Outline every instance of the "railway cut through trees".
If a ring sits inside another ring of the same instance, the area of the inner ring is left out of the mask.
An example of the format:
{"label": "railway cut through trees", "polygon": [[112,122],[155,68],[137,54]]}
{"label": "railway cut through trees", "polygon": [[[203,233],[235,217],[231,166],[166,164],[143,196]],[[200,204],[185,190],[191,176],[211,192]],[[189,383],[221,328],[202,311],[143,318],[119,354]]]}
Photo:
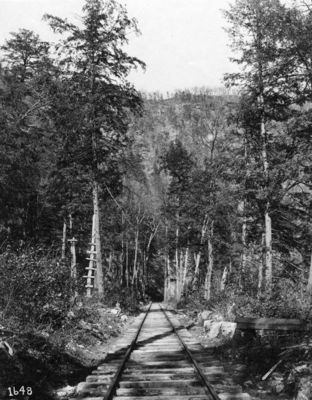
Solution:
{"label": "railway cut through trees", "polygon": [[250,399],[249,395],[242,392],[241,386],[235,384],[231,376],[225,373],[223,366],[213,355],[212,351],[206,351],[196,339],[180,324],[171,311],[167,311],[160,304],[151,304],[146,313],[142,314],[124,336],[117,341],[112,352],[108,355],[103,363],[87,377],[85,382],[80,383],[77,388],[76,397],[69,399],[98,400],[200,400],[204,399],[213,400],[243,400]]}

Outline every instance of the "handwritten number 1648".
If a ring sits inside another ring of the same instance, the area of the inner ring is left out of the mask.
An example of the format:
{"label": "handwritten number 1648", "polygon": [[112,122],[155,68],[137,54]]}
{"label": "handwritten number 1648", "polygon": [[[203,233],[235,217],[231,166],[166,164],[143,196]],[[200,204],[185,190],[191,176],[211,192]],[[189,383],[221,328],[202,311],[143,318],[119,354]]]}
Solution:
{"label": "handwritten number 1648", "polygon": [[25,394],[29,396],[30,396],[34,393],[33,392],[31,387],[28,387],[22,386],[18,389],[13,386],[14,387],[8,387],[9,396],[11,397],[15,396],[22,395],[24,396]]}

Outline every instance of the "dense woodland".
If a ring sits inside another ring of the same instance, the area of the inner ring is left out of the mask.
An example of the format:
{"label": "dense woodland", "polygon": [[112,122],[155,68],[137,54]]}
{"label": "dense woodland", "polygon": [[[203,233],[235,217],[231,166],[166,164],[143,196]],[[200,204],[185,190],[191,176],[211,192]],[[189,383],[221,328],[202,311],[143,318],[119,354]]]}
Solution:
{"label": "dense woodland", "polygon": [[[166,95],[139,93],[126,79],[132,69],[146,67],[143,62],[125,51],[129,32],[138,31],[136,21],[129,17],[125,8],[113,0],[86,0],[79,27],[57,16],[45,15],[45,19],[55,33],[55,43],[43,42],[35,32],[23,29],[11,34],[1,46],[0,93],[0,249],[0,308],[2,318],[12,316],[42,322],[47,315],[65,315],[78,297],[97,296],[110,303],[143,300],[148,296],[157,300],[212,302],[222,310],[235,303],[237,313],[248,316],[311,317],[312,269],[312,46],[312,2],[304,2],[286,6],[278,0],[238,0],[225,12],[229,37],[239,72],[225,77],[226,89],[214,92],[206,88],[195,88]],[[93,267],[97,277],[89,278]]]}

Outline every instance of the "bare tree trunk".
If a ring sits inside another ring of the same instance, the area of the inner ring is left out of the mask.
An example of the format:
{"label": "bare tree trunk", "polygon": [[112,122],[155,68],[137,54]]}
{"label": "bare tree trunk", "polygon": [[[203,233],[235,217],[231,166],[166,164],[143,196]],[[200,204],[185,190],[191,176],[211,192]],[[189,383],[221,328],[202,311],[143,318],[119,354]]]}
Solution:
{"label": "bare tree trunk", "polygon": [[179,214],[178,211],[176,216],[177,224],[176,228],[175,247],[175,261],[176,279],[176,301],[179,301],[178,296],[179,298],[179,274],[180,270],[179,255]]}
{"label": "bare tree trunk", "polygon": [[125,277],[125,272],[124,267],[125,269],[124,262],[125,257],[124,252],[124,214],[122,210],[121,213],[121,230],[122,228],[121,235],[121,246],[120,265],[120,284],[123,285]]}
{"label": "bare tree trunk", "polygon": [[[180,270],[179,269],[179,250],[176,242],[175,254],[175,261],[176,271]],[[176,233],[176,240],[177,242],[178,238],[179,231],[177,228]]]}
{"label": "bare tree trunk", "polygon": [[145,297],[146,291],[146,264],[145,267],[143,262],[142,264],[142,273],[140,275],[140,284],[142,292],[143,299]]}
{"label": "bare tree trunk", "polygon": [[142,270],[143,274],[142,279],[144,287],[144,292],[145,290],[145,289],[148,277],[148,263],[150,255],[150,249],[153,239],[155,236],[158,229],[159,224],[158,224],[154,231],[153,230],[150,234],[146,248],[147,249],[143,251],[143,267],[142,265],[143,272]]}
{"label": "bare tree trunk", "polygon": [[175,288],[175,300],[178,301],[179,285],[179,268],[180,270],[179,261],[179,251],[177,247],[176,246],[175,253]]}
{"label": "bare tree trunk", "polygon": [[[198,283],[199,277],[199,269],[202,252],[200,247],[198,253],[194,256],[195,264],[195,268],[193,281],[192,286],[193,286],[193,290],[195,290]],[[205,235],[207,230],[208,221],[208,217],[206,213],[202,226],[200,241],[200,246],[202,246],[204,242]]]}
{"label": "bare tree trunk", "polygon": [[73,237],[73,238],[69,240],[70,244],[71,258],[71,268],[70,275],[75,288],[73,294],[72,300],[73,302],[78,295],[78,293],[76,288],[77,282],[77,270],[76,251],[76,244],[77,240]]}
{"label": "bare tree trunk", "polygon": [[123,252],[123,248],[122,250],[119,254],[119,260],[118,265],[119,271],[118,273],[120,285],[123,286],[125,278],[124,264],[123,259],[124,255]]}
{"label": "bare tree trunk", "polygon": [[168,223],[166,219],[165,228],[165,238],[166,242],[165,257],[165,261],[164,280],[164,301],[167,302],[168,302],[168,295],[169,279],[169,275],[170,263],[169,254],[168,235]]}
{"label": "bare tree trunk", "polygon": [[96,272],[95,281],[94,285],[97,289],[99,296],[103,296],[104,292],[103,273],[102,252],[101,248],[100,229],[100,221],[99,198],[99,189],[97,180],[97,176],[99,169],[97,154],[98,144],[97,131],[95,123],[96,117],[96,112],[93,99],[95,82],[95,71],[96,67],[95,63],[94,54],[91,54],[91,65],[90,88],[90,110],[89,121],[91,122],[92,126],[91,144],[92,148],[92,171],[93,199],[94,233],[95,242],[96,260]]}
{"label": "bare tree trunk", "polygon": [[75,288],[73,295],[73,301],[78,296],[77,285],[77,271],[76,250],[76,246],[77,240],[72,236],[73,230],[73,220],[71,212],[69,215],[69,233],[71,238],[73,239],[69,240],[71,247],[71,272],[70,274],[74,284]]}
{"label": "bare tree trunk", "polygon": [[69,215],[69,234],[71,238],[73,234],[73,218],[71,212]]}
{"label": "bare tree trunk", "polygon": [[111,272],[109,273],[113,275],[113,252],[110,248],[108,260],[108,271]]}
{"label": "bare tree trunk", "polygon": [[179,275],[179,251],[177,247],[175,249],[175,274],[177,285],[178,287]]}
{"label": "bare tree trunk", "polygon": [[138,251],[138,247],[139,229],[137,225],[135,235],[135,250],[133,266],[132,285],[133,287],[137,288],[138,284],[138,271],[137,267]]}
{"label": "bare tree trunk", "polygon": [[199,268],[201,257],[201,250],[200,250],[195,254],[194,255],[195,268],[194,272],[193,287],[197,285],[199,274]]}
{"label": "bare tree trunk", "polygon": [[146,273],[147,265],[147,257],[145,249],[143,249],[142,258],[142,266],[141,271],[142,271],[141,275],[142,289],[144,286],[143,292],[145,292]]}
{"label": "bare tree trunk", "polygon": [[241,237],[242,247],[239,278],[239,287],[244,290],[245,282],[246,267],[247,259],[247,240],[246,242],[247,234],[247,228],[246,205],[246,197],[247,181],[250,175],[248,157],[248,152],[246,132],[245,131],[244,138],[244,159],[245,167],[244,188],[243,200],[241,201],[242,207],[241,212],[243,217]]}
{"label": "bare tree trunk", "polygon": [[214,223],[212,220],[211,226],[209,230],[208,237],[207,246],[208,244],[208,261],[204,288],[205,292],[204,296],[206,300],[210,300],[211,296],[211,291],[212,275],[214,263],[213,250],[212,240],[213,236],[213,227]]}
{"label": "bare tree trunk", "polygon": [[311,249],[310,265],[309,272],[309,276],[308,280],[307,289],[310,294],[312,294],[312,251]]}
{"label": "bare tree trunk", "polygon": [[189,259],[189,245],[185,250],[184,262],[184,266],[182,280],[182,293],[184,293],[186,289],[186,279],[188,271]]}
{"label": "bare tree trunk", "polygon": [[61,256],[61,260],[64,264],[66,257],[66,245],[67,229],[67,225],[66,220],[64,217],[63,226],[62,243]]}
{"label": "bare tree trunk", "polygon": [[[268,197],[268,193],[266,193],[267,198],[265,208],[264,222],[265,224],[265,240],[264,244],[265,248],[265,271],[266,283],[265,281],[266,290],[270,292],[272,287],[272,226],[270,214],[270,202]],[[265,190],[268,191],[269,185],[269,167],[267,150],[268,142],[267,134],[265,126],[264,113],[264,101],[262,91],[259,97],[259,103],[261,115],[260,126],[260,133],[262,144],[262,157],[263,169],[265,181]],[[260,77],[262,81],[262,69],[260,69]]]}
{"label": "bare tree trunk", "polygon": [[104,294],[103,275],[102,252],[101,250],[100,227],[100,213],[99,209],[98,190],[98,185],[95,180],[93,183],[93,200],[94,222],[94,234],[95,240],[96,262],[96,285],[99,295],[101,296]]}
{"label": "bare tree trunk", "polygon": [[242,234],[241,239],[242,243],[242,247],[241,262],[240,270],[239,287],[243,289],[245,285],[246,263],[247,265],[247,253],[246,255],[247,249],[247,244],[246,240],[247,232],[247,219],[245,213],[245,201],[243,207],[244,208],[243,212],[244,212],[242,228]]}
{"label": "bare tree trunk", "polygon": [[265,216],[265,268],[266,268],[265,272],[266,282],[265,281],[266,286],[266,290],[270,292],[272,289],[272,227],[271,218],[269,214],[269,210],[270,206],[269,202],[267,202]]}
{"label": "bare tree trunk", "polygon": [[[222,293],[225,289],[228,273],[228,269],[227,264],[224,268],[221,279],[220,286],[220,290]],[[230,262],[231,264],[231,261]]]}
{"label": "bare tree trunk", "polygon": [[169,278],[169,274],[170,266],[169,253],[166,254],[165,268],[164,285],[164,302],[167,302],[168,300],[168,296]]}
{"label": "bare tree trunk", "polygon": [[179,266],[177,280],[177,301],[179,301],[181,300],[182,290],[183,270],[183,250],[182,248],[179,252]]}
{"label": "bare tree trunk", "polygon": [[263,279],[265,264],[265,253],[264,248],[265,238],[265,234],[263,234],[262,237],[262,241],[263,253],[259,264],[258,277],[258,296],[262,293],[263,285]]}
{"label": "bare tree trunk", "polygon": [[73,238],[69,240],[71,245],[70,247],[71,249],[71,274],[70,274],[72,279],[76,280],[77,276],[77,272],[76,265],[77,267],[76,254],[76,244],[77,240],[74,238]]}
{"label": "bare tree trunk", "polygon": [[126,283],[126,287],[129,288],[129,249],[128,240],[126,243],[126,250],[125,271]]}

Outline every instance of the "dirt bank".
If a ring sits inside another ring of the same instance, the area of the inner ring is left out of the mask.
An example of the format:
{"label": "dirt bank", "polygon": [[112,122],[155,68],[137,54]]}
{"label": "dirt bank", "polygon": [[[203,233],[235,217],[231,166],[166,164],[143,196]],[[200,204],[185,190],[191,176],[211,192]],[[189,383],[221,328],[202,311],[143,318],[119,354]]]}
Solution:
{"label": "dirt bank", "polygon": [[28,392],[30,400],[53,400],[67,397],[73,390],[76,384],[83,380],[104,358],[118,336],[126,331],[128,324],[132,322],[132,317],[121,312],[119,308],[106,308],[101,304],[93,304],[93,305],[74,310],[70,312],[67,319],[59,330],[53,330],[46,326],[26,331],[13,330],[1,329],[0,345],[0,399],[11,400],[10,394],[19,393],[16,398],[26,399]]}

